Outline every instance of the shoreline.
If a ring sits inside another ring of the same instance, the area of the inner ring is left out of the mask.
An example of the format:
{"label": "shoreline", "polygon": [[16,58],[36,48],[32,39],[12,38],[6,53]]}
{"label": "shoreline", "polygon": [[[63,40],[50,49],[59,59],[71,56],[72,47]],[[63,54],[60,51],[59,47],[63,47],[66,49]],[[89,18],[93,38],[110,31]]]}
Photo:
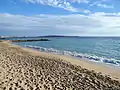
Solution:
{"label": "shoreline", "polygon": [[74,57],[65,55],[61,55],[47,52],[42,52],[38,50],[32,48],[24,47],[23,47],[19,45],[13,44],[11,42],[11,44],[16,46],[19,47],[17,46],[21,47],[25,50],[30,52],[35,55],[38,54],[36,55],[42,54],[46,56],[51,56],[49,57],[53,56],[54,58],[54,56],[62,59],[66,61],[76,65],[81,66],[89,70],[93,70],[97,72],[100,72],[104,75],[110,75],[111,77],[112,78],[116,80],[119,80],[120,82],[120,67],[118,67],[111,65],[111,67],[109,63],[108,65],[103,63],[102,61],[102,63],[91,61],[90,61],[87,59],[82,59],[81,57],[81,59]]}
{"label": "shoreline", "polygon": [[114,66],[119,67],[120,65],[120,61],[118,60],[113,59],[111,58],[112,59],[106,58],[104,58],[96,56],[87,55],[79,53],[76,52],[76,53],[69,51],[58,50],[53,48],[46,48],[38,46],[26,45],[24,46],[23,44],[23,47],[30,48],[37,50],[40,50],[40,52],[44,52],[56,54],[60,55],[64,55],[67,56],[65,55],[69,56],[74,57],[78,59],[82,59],[91,61],[99,63],[102,63],[106,65],[112,65],[114,68]]}
{"label": "shoreline", "polygon": [[94,70],[94,71],[99,73],[100,72],[104,75],[112,76],[110,77],[116,80],[119,80],[120,82],[120,67],[119,66],[115,66],[110,64],[102,63],[104,62],[99,62],[91,61],[87,59],[74,57],[66,55],[55,54],[55,53],[50,52],[46,52],[42,51],[42,52],[36,49],[26,47],[26,48],[23,49],[30,51],[32,54],[33,52],[38,55],[41,54],[44,56],[45,55],[46,56],[50,56],[51,58],[51,56],[60,58],[64,60],[65,61],[72,63],[72,64],[80,66],[89,70]]}
{"label": "shoreline", "polygon": [[[117,81],[116,80],[119,80],[120,81],[120,70],[113,67],[108,67],[101,64],[99,64],[85,60],[79,60],[68,56],[52,54],[51,53],[41,52],[34,49],[26,48],[18,45],[12,44],[10,42],[0,42],[0,57],[1,63],[0,63],[0,80],[2,80],[2,84],[5,85],[5,86],[8,85],[9,87],[11,87],[10,85],[6,84],[7,82],[7,77],[9,79],[10,78],[11,82],[10,84],[16,83],[17,80],[21,82],[23,82],[19,84],[26,89],[25,90],[31,86],[32,86],[32,88],[37,88],[38,86],[35,86],[37,83],[41,83],[41,87],[44,88],[45,90],[48,90],[48,89],[45,89],[45,87],[53,87],[50,90],[57,90],[53,88],[57,88],[57,86],[62,85],[62,83],[64,83],[64,85],[63,86],[61,86],[59,88],[67,87],[67,88],[80,88],[76,90],[80,90],[81,87],[84,86],[83,88],[87,88],[89,86],[90,88],[95,88],[91,90],[98,90],[103,87],[107,89],[108,87],[114,88],[114,90],[116,89],[120,89],[120,82]],[[41,80],[41,79],[38,79],[38,73],[43,72],[40,74],[40,78],[42,74],[42,81],[44,83],[38,82],[36,82],[37,80]],[[78,80],[77,82],[80,82],[75,84],[75,82],[74,81],[71,81],[71,79],[77,75],[77,77],[73,79]],[[52,79],[52,82],[46,81],[48,77]],[[62,79],[64,80],[70,80],[69,83],[67,83],[68,81],[65,81],[65,82],[61,81]],[[25,86],[25,84],[26,82],[29,84],[29,86]],[[29,81],[26,81],[26,78],[29,78],[27,80],[33,80],[29,82]],[[57,84],[57,86],[54,86],[54,84],[59,82],[59,84]],[[49,85],[48,86],[44,86],[44,85],[47,85],[47,82],[48,82]],[[32,83],[35,80],[36,84]],[[65,70],[64,74],[61,73]],[[82,85],[82,82],[84,82],[84,85]],[[71,87],[69,87],[69,84],[71,84]],[[43,90],[43,89],[38,89],[38,90]],[[87,87],[85,86],[84,85],[88,85]],[[77,79],[77,77],[79,77],[79,79]],[[85,80],[81,82],[81,80]],[[54,82],[55,81],[57,80],[57,82]],[[27,76],[26,76],[26,73],[27,73]],[[5,75],[8,75],[8,76],[5,76]],[[86,90],[89,90],[89,89],[86,89]],[[58,81],[57,79],[59,79]],[[97,83],[96,85],[95,83]],[[53,86],[51,86],[53,84]],[[91,86],[93,84],[93,86]],[[65,84],[66,86],[64,86]],[[99,85],[101,85],[100,87]],[[2,87],[3,89],[4,87]],[[65,90],[65,88],[63,90]],[[65,73],[65,76],[64,76]],[[14,78],[11,77],[14,77]],[[112,76],[112,79],[111,79]],[[86,77],[86,79],[85,78]],[[11,79],[12,78],[12,80]],[[1,85],[1,83],[0,84]],[[0,87],[1,88],[1,86]]]}

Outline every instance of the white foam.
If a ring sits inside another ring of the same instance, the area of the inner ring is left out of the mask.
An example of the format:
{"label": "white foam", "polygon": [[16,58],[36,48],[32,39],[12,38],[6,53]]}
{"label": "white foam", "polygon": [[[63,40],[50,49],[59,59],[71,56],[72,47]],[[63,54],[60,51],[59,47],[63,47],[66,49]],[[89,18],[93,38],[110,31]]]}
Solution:
{"label": "white foam", "polygon": [[34,48],[35,49],[39,49],[41,51],[49,52],[62,55],[68,55],[73,56],[79,58],[84,58],[90,60],[90,61],[101,62],[108,64],[117,65],[115,66],[120,66],[120,60],[110,59],[103,57],[99,57],[95,55],[91,55],[79,53],[75,52],[77,51],[72,52],[68,51],[63,51],[52,48],[46,48],[38,46],[26,45],[25,46],[25,47]]}

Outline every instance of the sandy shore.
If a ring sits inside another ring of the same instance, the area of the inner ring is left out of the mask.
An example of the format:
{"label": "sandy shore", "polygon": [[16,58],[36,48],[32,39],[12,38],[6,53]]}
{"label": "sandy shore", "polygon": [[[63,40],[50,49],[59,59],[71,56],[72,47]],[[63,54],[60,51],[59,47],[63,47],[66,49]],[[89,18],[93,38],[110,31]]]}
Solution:
{"label": "sandy shore", "polygon": [[[120,80],[120,73],[119,69],[111,67],[93,63],[94,62],[83,61],[85,60],[79,60],[64,56],[49,54],[51,53],[45,53],[36,51],[31,49],[25,48],[5,42],[0,42],[0,90],[120,90],[120,83],[118,80]],[[96,73],[98,72],[103,72],[101,73]],[[118,79],[116,80],[113,79]]]}

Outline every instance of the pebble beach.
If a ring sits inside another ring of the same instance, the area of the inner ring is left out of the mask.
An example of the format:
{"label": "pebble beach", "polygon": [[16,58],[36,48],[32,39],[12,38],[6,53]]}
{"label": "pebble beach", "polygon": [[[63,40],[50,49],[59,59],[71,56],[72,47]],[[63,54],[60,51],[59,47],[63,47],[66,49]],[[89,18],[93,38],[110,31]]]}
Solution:
{"label": "pebble beach", "polygon": [[4,42],[0,42],[0,90],[120,90],[120,84],[119,80],[115,80],[108,75],[103,75],[102,72],[97,72],[93,70],[89,70],[85,68],[82,67],[82,65],[75,65],[68,61],[66,61],[62,58],[60,58],[54,55],[50,55],[46,53],[45,55],[39,53],[35,54],[33,49],[32,54],[29,50],[25,49],[22,47],[6,42],[2,41]]}

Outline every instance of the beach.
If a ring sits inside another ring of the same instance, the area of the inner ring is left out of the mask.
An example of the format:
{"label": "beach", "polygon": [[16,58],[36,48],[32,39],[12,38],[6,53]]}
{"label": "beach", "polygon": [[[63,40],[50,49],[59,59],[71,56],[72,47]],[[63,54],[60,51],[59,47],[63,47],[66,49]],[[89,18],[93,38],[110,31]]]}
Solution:
{"label": "beach", "polygon": [[63,55],[57,55],[49,53],[41,52],[28,48],[24,48],[20,46],[11,44],[10,42],[6,42],[2,41],[4,42],[0,42],[0,90],[120,90],[120,70],[117,68],[106,66],[92,62],[91,62],[84,60],[78,60],[74,58],[65,56]]}

